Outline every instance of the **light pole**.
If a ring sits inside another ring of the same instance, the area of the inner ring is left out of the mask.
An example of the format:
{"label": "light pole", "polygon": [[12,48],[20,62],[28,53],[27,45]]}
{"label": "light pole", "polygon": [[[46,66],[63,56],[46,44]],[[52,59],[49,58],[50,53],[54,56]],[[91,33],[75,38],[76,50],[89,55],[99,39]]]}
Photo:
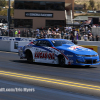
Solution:
{"label": "light pole", "polygon": [[10,0],[9,0],[9,4],[8,15],[8,28],[9,32],[8,30],[8,35],[9,37],[10,29]]}

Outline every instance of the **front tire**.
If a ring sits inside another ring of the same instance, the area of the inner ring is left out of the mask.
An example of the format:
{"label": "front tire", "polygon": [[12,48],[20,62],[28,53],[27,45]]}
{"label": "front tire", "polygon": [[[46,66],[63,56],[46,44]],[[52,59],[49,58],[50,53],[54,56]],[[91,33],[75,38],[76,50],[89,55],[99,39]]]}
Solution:
{"label": "front tire", "polygon": [[65,66],[65,60],[64,56],[59,56],[58,59],[59,64],[61,67]]}
{"label": "front tire", "polygon": [[31,51],[27,51],[26,54],[26,56],[28,63],[33,63],[33,57]]}

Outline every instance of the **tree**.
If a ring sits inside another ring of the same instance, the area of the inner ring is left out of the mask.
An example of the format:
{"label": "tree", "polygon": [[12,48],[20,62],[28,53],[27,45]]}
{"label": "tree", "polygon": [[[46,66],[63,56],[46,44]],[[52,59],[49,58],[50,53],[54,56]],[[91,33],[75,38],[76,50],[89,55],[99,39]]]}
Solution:
{"label": "tree", "polygon": [[95,10],[97,10],[96,6],[94,9]]}
{"label": "tree", "polygon": [[89,5],[87,9],[90,10],[92,10],[92,7]]}
{"label": "tree", "polygon": [[97,7],[98,11],[100,8],[100,4],[98,2]]}
{"label": "tree", "polygon": [[5,7],[6,5],[6,0],[0,0],[0,6]]}
{"label": "tree", "polygon": [[85,3],[83,5],[85,11],[87,7],[87,4]]}
{"label": "tree", "polygon": [[92,11],[93,9],[95,5],[95,4],[94,0],[90,0],[89,2],[91,7],[92,7]]}
{"label": "tree", "polygon": [[13,2],[12,0],[11,5],[14,9],[14,1]]}

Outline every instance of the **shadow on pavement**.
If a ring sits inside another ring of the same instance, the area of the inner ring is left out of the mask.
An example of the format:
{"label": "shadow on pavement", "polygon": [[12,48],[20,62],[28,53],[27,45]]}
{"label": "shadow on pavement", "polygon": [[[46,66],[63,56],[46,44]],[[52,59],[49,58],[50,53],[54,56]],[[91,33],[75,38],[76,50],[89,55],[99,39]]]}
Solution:
{"label": "shadow on pavement", "polygon": [[[52,67],[65,68],[72,68],[81,69],[85,69],[98,68],[95,66],[91,66],[87,67],[89,66],[85,66],[73,65],[66,65],[62,67],[57,64],[58,65],[52,64],[40,63],[34,62],[32,63],[31,64],[32,65],[33,64],[37,65],[48,66]],[[26,62],[28,61],[26,60],[10,60],[10,61],[18,63],[29,64],[31,63]]]}

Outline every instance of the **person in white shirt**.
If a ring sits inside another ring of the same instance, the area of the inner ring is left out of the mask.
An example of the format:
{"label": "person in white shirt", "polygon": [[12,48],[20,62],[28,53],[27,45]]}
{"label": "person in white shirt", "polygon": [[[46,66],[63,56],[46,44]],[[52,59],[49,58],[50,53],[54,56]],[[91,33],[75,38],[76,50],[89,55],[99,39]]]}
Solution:
{"label": "person in white shirt", "polygon": [[83,38],[86,42],[88,39],[88,35],[86,33],[83,35]]}
{"label": "person in white shirt", "polygon": [[56,28],[56,32],[60,31],[59,30],[59,28]]}

